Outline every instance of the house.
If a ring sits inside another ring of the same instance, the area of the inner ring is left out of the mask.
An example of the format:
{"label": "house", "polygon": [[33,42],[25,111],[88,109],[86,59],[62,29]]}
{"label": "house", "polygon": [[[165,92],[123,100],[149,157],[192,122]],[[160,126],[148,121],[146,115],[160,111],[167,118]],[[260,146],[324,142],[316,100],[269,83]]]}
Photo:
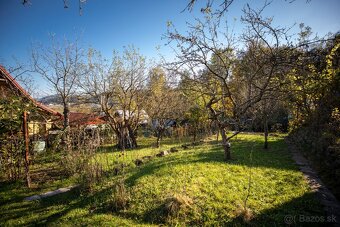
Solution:
{"label": "house", "polygon": [[47,135],[48,131],[52,126],[56,120],[60,119],[63,116],[58,112],[53,110],[35,100],[10,74],[4,67],[0,65],[0,99],[7,100],[12,99],[18,97],[22,98],[23,102],[26,102],[33,105],[34,110],[35,111],[28,115],[28,131],[31,138],[40,139],[47,139]]}

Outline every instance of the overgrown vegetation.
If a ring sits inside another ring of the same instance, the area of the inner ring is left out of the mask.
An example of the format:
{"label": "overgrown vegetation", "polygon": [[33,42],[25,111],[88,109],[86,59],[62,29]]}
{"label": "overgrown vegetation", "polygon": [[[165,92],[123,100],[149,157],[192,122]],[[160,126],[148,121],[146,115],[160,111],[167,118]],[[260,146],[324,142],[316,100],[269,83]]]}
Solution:
{"label": "overgrown vegetation", "polygon": [[6,99],[0,98],[0,111],[1,115],[0,120],[0,170],[3,174],[2,175],[6,180],[13,181],[20,179],[25,175],[25,166],[24,153],[25,147],[24,140],[24,136],[22,132],[23,118],[24,111],[28,112],[29,111],[34,112],[34,109],[31,104],[26,102],[28,101],[24,98],[13,96],[15,97],[9,97]]}
{"label": "overgrown vegetation", "polygon": [[[340,176],[340,116],[339,112],[340,102],[340,38],[338,35],[335,40],[330,42],[324,48],[318,46],[300,53],[300,63],[306,66],[299,68],[292,72],[291,76],[296,78],[291,82],[296,90],[291,97],[292,105],[291,109],[294,116],[290,123],[291,125],[290,141],[310,159],[314,164],[337,197],[339,198],[340,185],[337,180]],[[317,55],[318,61],[314,60]]]}

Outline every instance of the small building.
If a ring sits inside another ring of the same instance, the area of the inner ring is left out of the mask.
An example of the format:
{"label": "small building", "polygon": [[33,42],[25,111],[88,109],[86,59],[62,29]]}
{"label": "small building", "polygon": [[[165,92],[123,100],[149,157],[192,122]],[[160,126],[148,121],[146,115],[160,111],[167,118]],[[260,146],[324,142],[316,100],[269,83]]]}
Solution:
{"label": "small building", "polygon": [[[31,105],[34,110],[31,114],[28,114],[28,130],[30,137],[34,139],[47,140],[48,130],[53,126],[54,122],[62,117],[60,113],[51,109],[37,101],[16,81],[4,67],[0,65],[0,100],[7,101],[12,100],[19,97],[23,104]],[[0,112],[1,110],[1,103],[0,105]],[[0,118],[2,118],[2,114],[1,113]]]}

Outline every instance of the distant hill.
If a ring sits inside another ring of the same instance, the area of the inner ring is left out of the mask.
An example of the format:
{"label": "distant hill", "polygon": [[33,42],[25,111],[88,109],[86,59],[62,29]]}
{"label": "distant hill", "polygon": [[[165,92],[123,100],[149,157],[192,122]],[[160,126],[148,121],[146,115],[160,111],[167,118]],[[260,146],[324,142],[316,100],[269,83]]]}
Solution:
{"label": "distant hill", "polygon": [[[59,95],[55,94],[56,95],[51,95],[40,98],[38,101],[46,105],[53,104],[57,105],[58,104],[62,104],[62,101]],[[69,102],[71,103],[78,104],[82,102],[80,101],[79,100],[79,96],[72,96],[69,98]]]}
{"label": "distant hill", "polygon": [[[70,97],[70,109],[72,112],[76,112],[91,113],[91,112],[100,110],[100,105],[96,103],[93,99],[86,99],[82,97],[77,96],[74,96]],[[48,95],[50,96],[46,96],[39,99],[37,100],[52,109],[61,113],[62,113],[63,109],[61,98],[57,95]]]}
{"label": "distant hill", "polygon": [[55,104],[62,104],[61,102],[61,98],[57,95],[48,95],[50,96],[46,96],[39,99],[38,101],[44,104],[44,105]]}

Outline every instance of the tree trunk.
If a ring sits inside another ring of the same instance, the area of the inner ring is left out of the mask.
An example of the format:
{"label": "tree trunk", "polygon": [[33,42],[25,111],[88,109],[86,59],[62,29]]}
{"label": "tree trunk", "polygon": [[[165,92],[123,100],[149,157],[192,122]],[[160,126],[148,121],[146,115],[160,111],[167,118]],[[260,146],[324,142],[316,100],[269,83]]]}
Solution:
{"label": "tree trunk", "polygon": [[69,126],[69,106],[67,102],[65,100],[63,103],[63,109],[64,107],[63,114],[64,120],[63,124],[63,128],[64,132],[62,137],[62,141],[66,148],[69,150],[71,149],[70,133]]}
{"label": "tree trunk", "polygon": [[117,133],[117,147],[123,151],[125,151],[126,148],[135,148],[137,147],[137,143],[136,136],[135,136],[133,131],[128,129],[127,127],[121,127]]}
{"label": "tree trunk", "polygon": [[193,142],[196,142],[197,134],[197,128],[199,127],[194,126],[193,138]]}
{"label": "tree trunk", "polygon": [[125,151],[127,141],[126,136],[124,132],[124,128],[122,128],[118,131],[117,136],[117,146],[120,150]]}
{"label": "tree trunk", "polygon": [[227,161],[231,159],[230,144],[228,143],[228,139],[226,133],[225,128],[220,128],[220,131],[222,139],[222,144],[224,151],[224,160]]}
{"label": "tree trunk", "polygon": [[217,130],[216,141],[217,143],[219,140],[219,130]]}
{"label": "tree trunk", "polygon": [[69,106],[67,102],[65,102],[67,101],[63,102],[63,109],[64,107],[63,114],[64,119],[63,126],[65,130],[69,125]]}
{"label": "tree trunk", "polygon": [[131,146],[130,148],[137,148],[137,136],[136,131],[132,130],[130,126],[128,126],[129,138],[130,138]]}
{"label": "tree trunk", "polygon": [[164,130],[162,129],[158,129],[157,132],[157,136],[156,147],[159,148],[160,146],[160,145],[162,138]]}
{"label": "tree trunk", "polygon": [[264,134],[265,140],[264,145],[264,149],[268,149],[268,133],[269,135],[268,130],[268,121],[267,116],[265,116],[264,123]]}
{"label": "tree trunk", "polygon": [[157,134],[156,147],[159,148],[160,146],[160,134],[159,133]]}

